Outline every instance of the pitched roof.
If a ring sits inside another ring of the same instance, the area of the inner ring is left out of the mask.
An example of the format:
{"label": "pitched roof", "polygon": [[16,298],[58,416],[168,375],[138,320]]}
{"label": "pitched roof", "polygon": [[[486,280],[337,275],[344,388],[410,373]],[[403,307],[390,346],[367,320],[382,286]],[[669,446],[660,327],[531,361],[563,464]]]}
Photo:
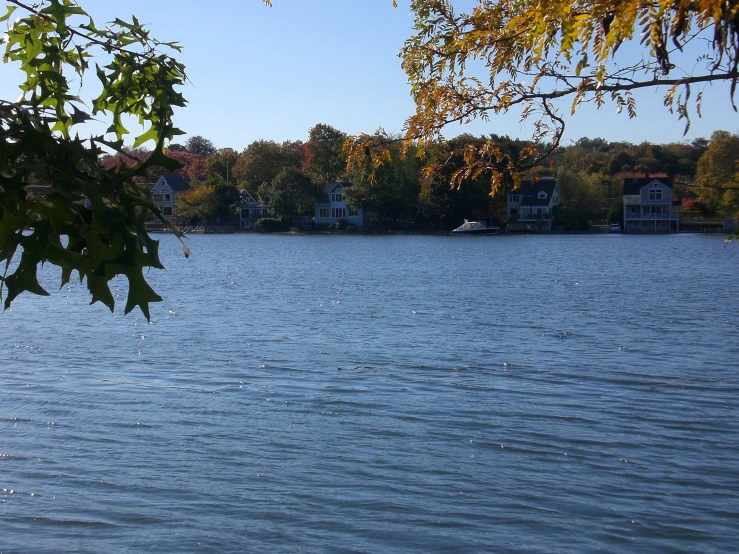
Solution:
{"label": "pitched roof", "polygon": [[672,180],[666,177],[650,177],[642,178],[632,177],[624,179],[623,194],[626,195],[638,195],[643,187],[650,185],[652,182],[656,181],[671,189],[673,188],[673,184]]}
{"label": "pitched roof", "polygon": [[[549,206],[555,190],[557,186],[557,181],[550,178],[543,178],[535,182],[528,180],[524,180],[519,188],[509,193],[521,195],[521,206]],[[539,192],[546,192],[546,198],[539,198]]]}
{"label": "pitched roof", "polygon": [[337,182],[333,183],[328,183],[324,185],[323,189],[319,194],[316,200],[316,204],[330,204],[330,195],[334,190],[340,186],[343,188],[345,188],[353,186],[353,183],[349,182]]}
{"label": "pitched roof", "polygon": [[242,204],[256,204],[260,202],[246,189],[241,188],[243,189],[239,189]]}
{"label": "pitched roof", "polygon": [[160,178],[164,179],[169,186],[174,192],[178,192],[189,189],[190,185],[190,178],[188,177],[177,175],[164,175]]}

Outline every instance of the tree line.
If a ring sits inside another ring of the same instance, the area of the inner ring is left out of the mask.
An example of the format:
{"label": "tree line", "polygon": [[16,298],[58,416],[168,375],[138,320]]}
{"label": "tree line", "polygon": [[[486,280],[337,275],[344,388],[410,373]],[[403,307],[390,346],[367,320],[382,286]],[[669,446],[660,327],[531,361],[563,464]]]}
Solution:
{"label": "tree line", "polygon": [[[413,145],[402,152],[399,143],[389,143],[387,158],[370,173],[347,165],[346,148],[347,134],[323,122],[309,129],[307,141],[253,141],[241,153],[231,148],[216,148],[211,140],[195,135],[182,144],[172,143],[165,153],[182,164],[175,174],[191,177],[192,187],[178,196],[177,213],[191,223],[235,221],[243,190],[271,208],[272,216],[286,220],[314,213],[315,201],[325,184],[342,180],[354,184],[345,191],[348,204],[363,208],[373,228],[380,230],[402,228],[445,230],[456,226],[464,219],[481,219],[503,224],[506,217],[506,196],[490,194],[491,172],[481,171],[464,176],[451,186],[455,173],[465,166],[465,152],[492,142],[500,151],[515,159],[530,143],[500,135],[475,136],[467,134],[425,148],[422,157]],[[739,178],[739,136],[719,130],[710,138],[664,144],[613,142],[600,138],[583,138],[557,149],[545,162],[531,169],[524,177],[535,179],[549,175],[558,179],[563,204],[557,214],[560,226],[585,230],[592,222],[621,221],[623,179],[632,176],[664,175],[672,178],[683,209],[708,217],[735,216],[739,211],[739,195],[733,187]],[[138,148],[102,160],[105,167],[138,163],[151,153]],[[145,180],[152,183],[167,170],[150,166]],[[543,144],[538,147],[544,152],[549,145]]]}

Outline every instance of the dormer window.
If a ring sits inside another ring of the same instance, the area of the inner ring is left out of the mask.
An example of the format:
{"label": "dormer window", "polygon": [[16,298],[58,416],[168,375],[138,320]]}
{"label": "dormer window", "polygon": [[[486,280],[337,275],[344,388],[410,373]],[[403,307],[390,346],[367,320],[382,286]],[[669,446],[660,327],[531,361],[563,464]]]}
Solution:
{"label": "dormer window", "polygon": [[542,200],[547,198],[547,193],[544,191],[540,191],[538,194],[538,199]]}

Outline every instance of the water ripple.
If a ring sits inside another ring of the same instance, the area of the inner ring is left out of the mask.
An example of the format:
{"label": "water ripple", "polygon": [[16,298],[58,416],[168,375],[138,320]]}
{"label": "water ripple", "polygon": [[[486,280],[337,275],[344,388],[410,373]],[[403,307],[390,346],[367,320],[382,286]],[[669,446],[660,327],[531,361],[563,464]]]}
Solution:
{"label": "water ripple", "polygon": [[[452,237],[233,236],[193,236],[191,261],[181,258],[176,240],[163,235],[161,253],[169,270],[149,276],[166,301],[152,309],[152,325],[133,313],[125,318],[91,305],[80,285],[70,284],[52,298],[20,297],[3,316],[5,333],[0,344],[0,551],[121,551],[185,551],[430,552],[729,552],[739,543],[739,424],[739,380],[736,343],[739,254],[716,237],[497,237],[459,242]],[[52,291],[57,276],[47,268],[39,277]],[[125,281],[113,285],[124,296]]]}

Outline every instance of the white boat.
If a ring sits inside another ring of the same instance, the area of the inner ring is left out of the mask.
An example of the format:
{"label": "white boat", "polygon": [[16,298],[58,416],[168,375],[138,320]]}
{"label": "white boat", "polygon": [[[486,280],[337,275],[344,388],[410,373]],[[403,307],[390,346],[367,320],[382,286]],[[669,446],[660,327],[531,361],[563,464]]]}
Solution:
{"label": "white boat", "polygon": [[496,234],[500,228],[496,227],[488,227],[480,221],[471,221],[465,220],[465,222],[460,226],[452,231],[452,234]]}
{"label": "white boat", "polygon": [[609,232],[612,233],[619,233],[621,232],[621,228],[620,224],[616,223],[612,223],[609,227]]}

